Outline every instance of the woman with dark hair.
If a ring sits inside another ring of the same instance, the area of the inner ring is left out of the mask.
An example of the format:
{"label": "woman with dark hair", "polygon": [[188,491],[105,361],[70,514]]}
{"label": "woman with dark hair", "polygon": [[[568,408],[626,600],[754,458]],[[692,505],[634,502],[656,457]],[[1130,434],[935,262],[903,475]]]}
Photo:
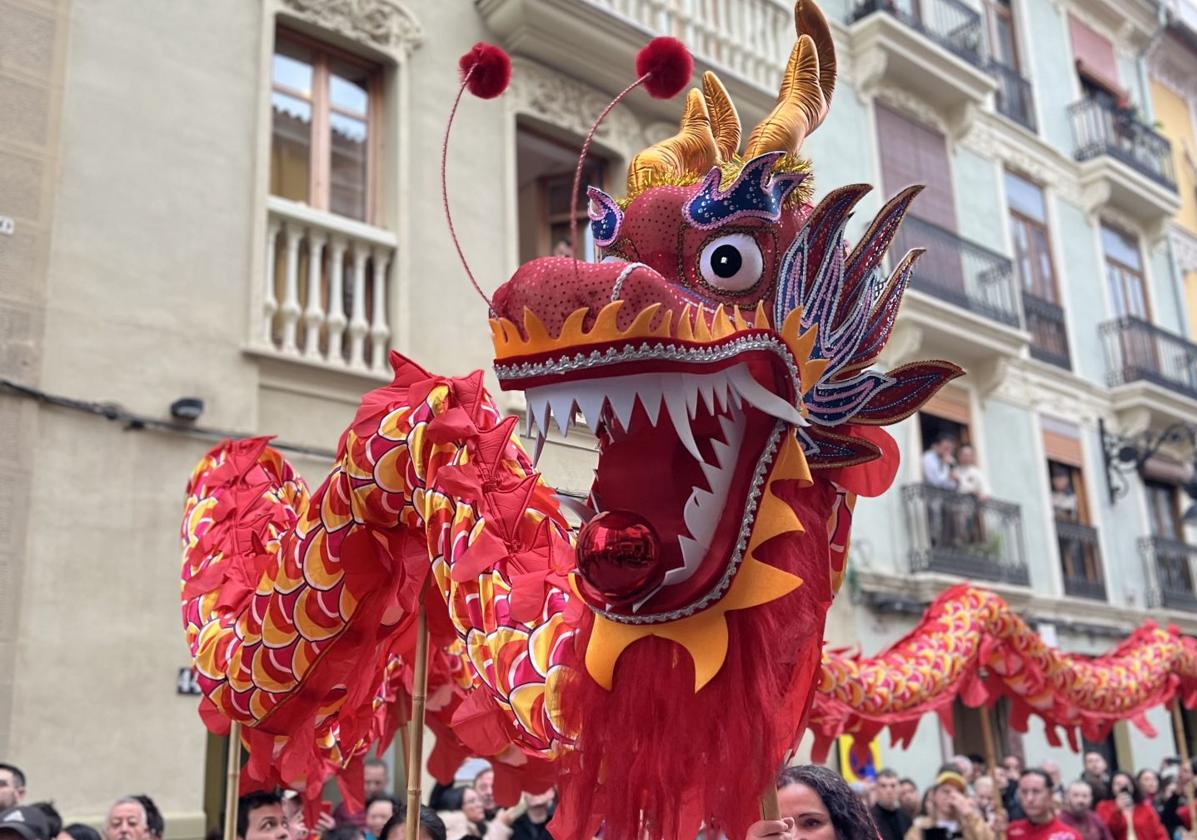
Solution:
{"label": "woman with dark hair", "polygon": [[753,824],[748,831],[748,840],[768,840],[772,838],[791,840],[877,840],[877,829],[864,805],[838,773],[816,764],[784,768],[778,780],[778,798],[782,820],[763,820]]}
{"label": "woman with dark hair", "polygon": [[1115,840],[1128,840],[1128,826],[1132,828],[1135,840],[1169,840],[1153,805],[1145,799],[1138,785],[1128,773],[1118,772],[1110,780],[1110,796],[1097,803],[1096,810],[1099,817],[1106,825]]}

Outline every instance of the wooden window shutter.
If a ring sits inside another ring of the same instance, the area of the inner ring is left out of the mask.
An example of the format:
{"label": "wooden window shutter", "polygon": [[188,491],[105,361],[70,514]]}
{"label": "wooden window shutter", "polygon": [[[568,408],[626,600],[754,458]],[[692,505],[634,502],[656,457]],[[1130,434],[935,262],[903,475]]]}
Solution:
{"label": "wooden window shutter", "polygon": [[943,388],[922,407],[922,412],[954,422],[967,427],[971,427],[971,408],[968,392],[961,388],[954,388],[950,386]]}
{"label": "wooden window shutter", "polygon": [[887,197],[912,184],[925,184],[926,188],[911,206],[911,214],[954,232],[957,227],[946,140],[942,134],[878,103],[876,107],[876,119],[881,162],[883,186]]}
{"label": "wooden window shutter", "polygon": [[1043,416],[1041,423],[1045,453],[1047,459],[1083,470],[1084,466],[1080,429],[1076,425]]}

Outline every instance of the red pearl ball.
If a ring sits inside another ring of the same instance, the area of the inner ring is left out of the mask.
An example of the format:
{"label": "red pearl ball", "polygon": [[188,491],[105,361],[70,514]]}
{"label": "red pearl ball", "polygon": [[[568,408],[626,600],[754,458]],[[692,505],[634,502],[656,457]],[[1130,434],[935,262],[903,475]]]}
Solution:
{"label": "red pearl ball", "polygon": [[660,585],[665,573],[661,557],[660,541],[653,527],[645,518],[628,511],[613,510],[597,514],[580,530],[576,544],[577,568],[584,584],[582,588],[589,601],[620,606],[630,605]]}

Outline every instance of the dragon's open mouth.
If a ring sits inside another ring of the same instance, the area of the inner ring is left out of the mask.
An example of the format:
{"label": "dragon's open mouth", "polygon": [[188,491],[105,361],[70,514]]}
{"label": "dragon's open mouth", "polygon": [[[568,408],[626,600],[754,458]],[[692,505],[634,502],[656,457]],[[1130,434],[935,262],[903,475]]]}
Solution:
{"label": "dragon's open mouth", "polygon": [[[595,604],[617,620],[649,622],[692,612],[726,592],[754,524],[757,504],[782,428],[804,422],[791,400],[799,382],[793,354],[775,332],[756,328],[736,312],[735,323],[722,312],[685,307],[671,329],[672,310],[653,323],[660,307],[655,304],[638,313],[626,330],[613,329],[618,305],[600,314],[586,334],[576,325],[581,342],[570,341],[568,320],[554,339],[527,312],[522,336],[510,322],[497,322],[496,335],[527,345],[533,335],[545,336],[532,353],[512,353],[512,345],[495,366],[504,388],[525,390],[528,408],[528,433],[540,447],[553,421],[565,434],[576,421],[586,424],[599,440],[599,460],[587,504],[576,505],[583,520],[605,511],[631,511],[648,520],[660,541],[664,577],[659,585],[623,605]],[[600,331],[611,333],[596,343]]]}

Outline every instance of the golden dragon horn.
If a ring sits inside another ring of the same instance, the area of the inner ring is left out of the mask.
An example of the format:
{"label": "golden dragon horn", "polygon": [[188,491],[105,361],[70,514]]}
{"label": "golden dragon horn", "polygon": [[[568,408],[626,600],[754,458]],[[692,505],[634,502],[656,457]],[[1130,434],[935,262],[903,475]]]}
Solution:
{"label": "golden dragon horn", "polygon": [[719,160],[719,148],[716,143],[703,94],[697,89],[691,89],[687,96],[679,133],[639,152],[628,167],[627,195],[631,197],[651,186],[680,180],[688,176],[702,176]]}
{"label": "golden dragon horn", "polygon": [[703,91],[708,108],[713,132],[718,150],[720,163],[731,162],[738,153],[741,139],[741,123],[734,104],[720,80],[712,71],[706,71],[703,75]]}
{"label": "golden dragon horn", "polygon": [[799,37],[790,55],[780,89],[778,102],[773,111],[752,131],[744,157],[751,159],[769,151],[781,151],[791,155],[797,154],[805,138],[817,128],[827,114],[836,79],[836,63],[834,47],[827,22],[819,8],[809,0],[798,0],[795,6],[795,25]]}

